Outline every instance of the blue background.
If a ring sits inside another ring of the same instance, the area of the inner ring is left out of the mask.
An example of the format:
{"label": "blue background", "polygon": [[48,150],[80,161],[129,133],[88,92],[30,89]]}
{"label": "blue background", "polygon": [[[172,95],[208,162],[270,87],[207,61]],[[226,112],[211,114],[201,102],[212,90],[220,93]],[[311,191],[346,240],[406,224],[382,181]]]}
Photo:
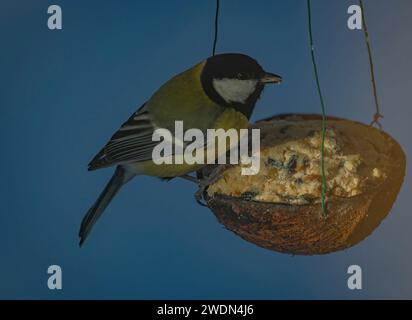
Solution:
{"label": "blue background", "polygon": [[[411,186],[409,173],[390,215],[372,235],[354,248],[324,256],[302,257],[271,252],[244,241],[221,226],[210,211],[197,205],[193,198],[195,185],[179,179],[168,182],[146,177],[138,177],[127,185],[113,202],[94,230],[84,247],[79,250],[77,234],[80,221],[112,173],[112,168],[88,173],[85,166],[117,128],[168,78],[211,55],[215,1],[32,1],[0,0],[0,137],[1,141],[0,298],[45,298],[49,299],[86,298],[178,299],[183,298],[269,299],[282,298],[412,298]],[[254,113],[256,119],[282,112],[319,112],[320,108],[309,54],[306,1],[248,1],[222,0],[217,52],[243,52],[256,58],[265,69],[283,75],[284,84],[267,88]],[[361,31],[350,31],[347,27],[347,8],[358,1],[337,1],[313,0],[315,46],[328,114],[369,122],[374,111],[366,49]],[[412,152],[410,98],[412,73],[411,0],[375,0],[365,2],[374,55],[385,130],[400,142],[409,158]],[[58,3],[63,9],[63,30],[53,32],[47,28],[47,6]],[[347,267],[356,263],[363,268],[363,291],[350,291],[347,287]],[[63,291],[47,289],[47,266],[59,264],[63,271]]]}

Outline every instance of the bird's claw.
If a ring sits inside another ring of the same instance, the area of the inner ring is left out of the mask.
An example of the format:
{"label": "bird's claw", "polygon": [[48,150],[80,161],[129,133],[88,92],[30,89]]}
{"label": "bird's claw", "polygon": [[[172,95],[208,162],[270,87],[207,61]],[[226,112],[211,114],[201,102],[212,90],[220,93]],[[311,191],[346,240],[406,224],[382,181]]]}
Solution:
{"label": "bird's claw", "polygon": [[205,187],[199,187],[199,188],[194,195],[196,202],[200,205],[206,207],[208,207],[207,203],[204,199],[204,196],[203,196],[205,189]]}
{"label": "bird's claw", "polygon": [[224,167],[225,166],[217,166],[211,173],[207,178],[199,179],[198,182],[199,187],[198,189],[194,195],[196,202],[202,206],[208,207],[207,201],[205,200],[204,195],[205,192],[208,186],[214,183],[220,179],[221,178],[220,173]]}
{"label": "bird's claw", "polygon": [[206,206],[207,208],[207,204],[203,196],[204,192],[206,189],[208,185],[207,181],[206,180],[201,180],[189,175],[181,175],[179,177],[184,179],[195,183],[198,184],[199,188],[198,189],[195,193],[194,196],[197,203],[202,206]]}

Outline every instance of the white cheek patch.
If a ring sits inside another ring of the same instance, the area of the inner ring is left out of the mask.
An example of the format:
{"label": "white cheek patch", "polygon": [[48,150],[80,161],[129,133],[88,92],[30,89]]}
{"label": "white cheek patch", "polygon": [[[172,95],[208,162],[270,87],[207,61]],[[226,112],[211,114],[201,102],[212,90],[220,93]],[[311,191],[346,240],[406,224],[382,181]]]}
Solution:
{"label": "white cheek patch", "polygon": [[213,86],[217,93],[227,102],[235,102],[244,103],[255,90],[257,84],[257,80],[251,80],[253,79],[245,80],[224,78],[222,79],[213,79]]}

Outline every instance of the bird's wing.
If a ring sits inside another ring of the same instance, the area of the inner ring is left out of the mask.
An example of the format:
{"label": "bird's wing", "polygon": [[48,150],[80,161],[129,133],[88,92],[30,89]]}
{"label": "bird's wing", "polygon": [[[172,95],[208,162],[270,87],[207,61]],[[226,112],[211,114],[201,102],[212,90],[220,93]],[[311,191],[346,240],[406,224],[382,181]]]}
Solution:
{"label": "bird's wing", "polygon": [[160,142],[156,141],[153,141],[152,136],[156,128],[151,119],[150,113],[143,106],[129,118],[111,138],[109,142],[105,146],[93,159],[89,164],[88,169],[93,170],[105,167],[129,162],[151,160],[153,148]]}

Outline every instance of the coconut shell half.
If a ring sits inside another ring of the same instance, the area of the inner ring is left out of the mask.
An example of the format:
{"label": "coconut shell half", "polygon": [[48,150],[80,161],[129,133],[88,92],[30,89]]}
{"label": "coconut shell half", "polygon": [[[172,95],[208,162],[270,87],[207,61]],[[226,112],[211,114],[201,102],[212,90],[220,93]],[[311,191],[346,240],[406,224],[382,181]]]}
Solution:
{"label": "coconut shell half", "polygon": [[[374,186],[370,186],[358,195],[344,198],[330,197],[327,201],[327,216],[323,215],[319,202],[302,205],[293,205],[282,203],[273,203],[254,201],[238,197],[215,193],[211,196],[205,193],[205,198],[209,207],[213,212],[221,224],[244,239],[261,247],[280,252],[304,255],[324,254],[348,248],[360,242],[373,232],[388,214],[398,194],[404,178],[406,161],[404,152],[398,143],[386,133],[373,127],[361,123],[334,117],[328,117],[329,123],[337,123],[341,126],[350,128],[342,134],[352,149],[357,152],[368,161],[368,155],[366,150],[372,146],[377,153],[384,155],[389,163],[388,172],[384,181]],[[306,121],[321,120],[321,115],[291,114],[277,116],[257,122],[253,127],[257,128],[262,127],[269,128],[270,124],[286,120],[293,125],[304,126]],[[281,142],[283,138],[266,140],[264,133],[261,139],[261,147],[266,147]],[[210,169],[206,167],[200,174],[204,176],[209,175]]]}

